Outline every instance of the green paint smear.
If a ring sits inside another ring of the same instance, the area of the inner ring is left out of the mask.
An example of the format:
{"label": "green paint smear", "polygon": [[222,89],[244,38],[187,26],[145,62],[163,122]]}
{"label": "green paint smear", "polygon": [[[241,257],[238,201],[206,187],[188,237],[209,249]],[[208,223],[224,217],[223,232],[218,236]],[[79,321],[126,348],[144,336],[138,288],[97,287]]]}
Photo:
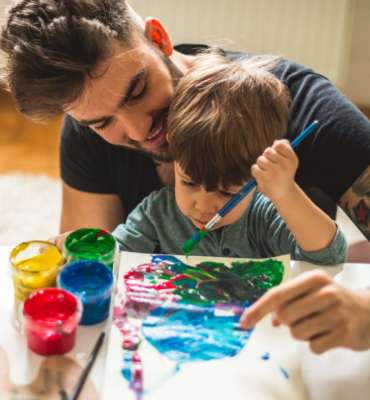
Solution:
{"label": "green paint smear", "polygon": [[230,269],[222,263],[208,262],[203,262],[194,267],[179,262],[165,266],[169,270],[185,276],[172,282],[175,287],[173,294],[178,295],[182,301],[192,304],[201,305],[206,305],[218,303],[229,303],[234,301],[247,302],[253,302],[263,295],[268,289],[281,283],[284,273],[284,267],[283,263],[274,259],[270,259],[262,261],[240,261],[232,262]]}
{"label": "green paint smear", "polygon": [[191,254],[199,242],[209,231],[209,229],[207,229],[203,231],[200,230],[182,246],[182,250],[186,256],[187,257]]}

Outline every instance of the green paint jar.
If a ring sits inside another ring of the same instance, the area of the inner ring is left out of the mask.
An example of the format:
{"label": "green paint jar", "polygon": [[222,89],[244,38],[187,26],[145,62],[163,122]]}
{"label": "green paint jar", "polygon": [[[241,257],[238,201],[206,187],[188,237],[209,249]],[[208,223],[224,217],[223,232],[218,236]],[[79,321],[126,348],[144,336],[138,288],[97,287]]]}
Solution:
{"label": "green paint jar", "polygon": [[67,264],[77,261],[84,260],[92,260],[102,262],[113,270],[113,265],[115,258],[117,247],[116,240],[108,231],[95,228],[84,228],[75,231],[68,235],[63,246],[63,253]]}

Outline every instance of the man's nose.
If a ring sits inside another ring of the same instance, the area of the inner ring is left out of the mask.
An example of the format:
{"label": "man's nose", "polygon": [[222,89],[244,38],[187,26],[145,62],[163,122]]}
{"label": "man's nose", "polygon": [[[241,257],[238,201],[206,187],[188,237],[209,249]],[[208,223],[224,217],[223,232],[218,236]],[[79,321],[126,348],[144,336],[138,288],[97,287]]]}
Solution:
{"label": "man's nose", "polygon": [[133,110],[126,110],[120,114],[120,120],[122,128],[128,137],[132,140],[136,141],[141,142],[147,139],[149,135],[150,130],[153,120],[151,116],[147,114],[134,112]]}

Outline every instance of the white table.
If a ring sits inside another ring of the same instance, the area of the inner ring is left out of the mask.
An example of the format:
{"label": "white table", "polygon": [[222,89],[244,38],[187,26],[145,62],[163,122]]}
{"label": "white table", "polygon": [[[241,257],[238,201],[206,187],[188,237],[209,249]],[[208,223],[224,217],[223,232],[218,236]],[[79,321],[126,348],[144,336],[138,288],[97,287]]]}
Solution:
{"label": "white table", "polygon": [[[370,398],[370,351],[362,352],[355,352],[343,349],[336,349],[319,356],[312,354],[305,343],[301,343],[302,371],[308,400],[364,400]],[[6,350],[10,363],[10,380],[17,385],[22,385],[30,382],[37,376],[39,367],[45,358],[28,350],[25,337],[15,331],[11,323],[11,318],[13,306],[13,284],[8,268],[8,258],[12,247],[0,247],[0,346]],[[336,281],[354,290],[370,287],[370,264],[346,264],[333,267],[321,268],[334,277]],[[91,326],[78,326],[77,341],[75,348],[67,355],[75,360],[83,367],[94,344],[100,332],[108,327],[111,322],[111,317],[105,322]],[[105,341],[90,373],[90,377],[99,393],[101,393],[104,373],[104,367],[107,349],[107,341]],[[317,267],[307,263],[294,261],[291,263],[293,276]]]}
{"label": "white table", "polygon": [[[10,381],[18,386],[25,385],[33,381],[37,377],[41,363],[45,360],[45,357],[37,355],[28,349],[25,336],[17,332],[13,326],[12,321],[13,315],[14,293],[12,277],[8,265],[9,255],[13,247],[4,246],[0,246],[0,348],[5,349],[8,357],[10,366],[9,373]],[[112,311],[109,318],[105,321],[95,325],[78,327],[76,345],[67,355],[81,365],[81,370],[85,365],[90,353],[101,331],[105,330],[109,332],[109,327],[111,323]],[[105,340],[96,359],[93,367],[89,375],[93,382],[98,393],[101,391],[106,350],[107,346],[107,340]],[[119,258],[118,256],[114,268],[116,274],[119,266]],[[112,301],[111,308],[114,306]]]}

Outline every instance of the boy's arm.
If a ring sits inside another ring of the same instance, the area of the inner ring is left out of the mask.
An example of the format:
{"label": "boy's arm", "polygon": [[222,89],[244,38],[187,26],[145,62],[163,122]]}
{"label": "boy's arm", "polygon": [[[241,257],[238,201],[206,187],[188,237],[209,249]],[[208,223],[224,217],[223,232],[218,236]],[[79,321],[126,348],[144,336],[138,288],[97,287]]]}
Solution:
{"label": "boy's arm", "polygon": [[313,203],[306,195],[298,185],[294,184],[293,188],[287,193],[287,196],[274,201],[274,205],[301,249],[307,252],[315,252],[323,249],[329,246],[336,235],[337,227],[330,217]]}
{"label": "boy's arm", "polygon": [[258,185],[258,189],[273,202],[275,207],[302,250],[309,252],[313,252],[321,250],[329,246],[336,234],[337,228],[334,222],[307,197],[294,181],[294,177],[298,164],[298,159],[288,141],[283,140],[274,142],[272,147],[267,149],[252,168],[252,174],[256,178]]}

